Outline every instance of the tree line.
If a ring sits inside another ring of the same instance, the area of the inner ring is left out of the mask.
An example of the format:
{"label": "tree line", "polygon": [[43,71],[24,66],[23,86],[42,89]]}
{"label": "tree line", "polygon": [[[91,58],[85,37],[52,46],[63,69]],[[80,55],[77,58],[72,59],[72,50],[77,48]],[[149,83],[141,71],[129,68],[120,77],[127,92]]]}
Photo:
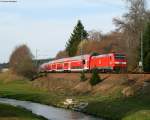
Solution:
{"label": "tree line", "polygon": [[[83,51],[87,54],[88,52],[88,54],[95,51],[94,50],[99,52],[102,54],[106,52],[118,52],[122,50],[122,52],[126,53],[128,62],[128,71],[138,71],[139,69],[139,61],[143,61],[143,67],[142,65],[144,71],[150,71],[150,40],[149,35],[150,35],[149,31],[150,17],[150,11],[146,9],[146,0],[125,0],[128,10],[126,14],[125,12],[121,18],[114,18],[113,21],[116,26],[116,30],[114,32],[117,36],[118,33],[118,37],[111,38],[111,35],[102,35],[99,31],[98,35],[97,32],[93,32],[89,38],[87,39],[88,35],[89,35],[87,31],[85,30],[83,25],[80,20],[78,21],[76,26],[75,26],[73,31],[66,45],[66,49],[65,50],[58,53],[57,56],[59,58],[69,56],[67,57],[71,57],[77,55],[83,54]],[[115,47],[117,47],[121,48],[121,50],[119,49],[111,51],[111,48],[115,46],[115,44],[120,44]],[[108,45],[104,49],[106,50],[101,51],[98,49],[102,49],[101,44],[106,44]],[[120,41],[114,40],[115,42],[111,44],[111,41],[113,39],[120,39]],[[97,40],[93,39],[93,38],[97,37],[98,39]],[[110,45],[106,43],[110,41]],[[144,54],[141,54],[141,49],[143,49],[142,53]],[[81,46],[83,50],[81,50]]]}

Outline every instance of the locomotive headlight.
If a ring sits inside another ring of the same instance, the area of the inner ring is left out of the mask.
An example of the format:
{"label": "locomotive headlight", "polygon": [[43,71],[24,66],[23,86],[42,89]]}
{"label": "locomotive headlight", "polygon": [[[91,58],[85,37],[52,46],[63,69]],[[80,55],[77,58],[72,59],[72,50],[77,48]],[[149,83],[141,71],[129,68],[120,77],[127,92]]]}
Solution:
{"label": "locomotive headlight", "polygon": [[124,62],[115,62],[115,64],[122,64],[126,65],[128,63]]}
{"label": "locomotive headlight", "polygon": [[122,62],[122,64],[126,65],[128,63],[126,62]]}

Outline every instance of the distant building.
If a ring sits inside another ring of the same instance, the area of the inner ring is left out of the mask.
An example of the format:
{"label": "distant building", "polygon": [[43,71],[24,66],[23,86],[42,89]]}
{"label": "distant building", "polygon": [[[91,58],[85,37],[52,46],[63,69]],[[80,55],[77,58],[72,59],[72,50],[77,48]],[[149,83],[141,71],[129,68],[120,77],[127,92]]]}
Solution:
{"label": "distant building", "polygon": [[9,69],[8,68],[4,68],[2,69],[1,70],[2,73],[9,71]]}
{"label": "distant building", "polygon": [[9,68],[9,63],[1,63],[0,65],[0,69]]}
{"label": "distant building", "polygon": [[9,63],[4,63],[0,64],[0,72],[5,72],[9,70]]}

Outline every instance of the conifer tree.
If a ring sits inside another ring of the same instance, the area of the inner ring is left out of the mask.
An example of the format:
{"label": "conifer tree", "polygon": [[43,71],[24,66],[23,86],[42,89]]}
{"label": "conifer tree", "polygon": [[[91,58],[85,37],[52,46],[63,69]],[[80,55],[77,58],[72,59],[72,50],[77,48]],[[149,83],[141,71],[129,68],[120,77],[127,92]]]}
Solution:
{"label": "conifer tree", "polygon": [[92,76],[89,82],[90,82],[91,85],[94,86],[99,83],[103,81],[102,80],[99,75],[98,71],[99,70],[95,68],[94,70],[93,68],[92,75]]}
{"label": "conifer tree", "polygon": [[150,22],[148,22],[145,29],[143,36],[143,59],[144,59],[143,63],[144,67],[144,71],[149,72],[150,70]]}
{"label": "conifer tree", "polygon": [[71,35],[69,40],[66,45],[66,50],[68,54],[70,57],[75,56],[78,48],[78,46],[82,40],[86,39],[88,35],[87,31],[85,29],[84,31],[84,26],[83,26],[81,21],[79,19],[78,22],[74,29],[72,34]]}

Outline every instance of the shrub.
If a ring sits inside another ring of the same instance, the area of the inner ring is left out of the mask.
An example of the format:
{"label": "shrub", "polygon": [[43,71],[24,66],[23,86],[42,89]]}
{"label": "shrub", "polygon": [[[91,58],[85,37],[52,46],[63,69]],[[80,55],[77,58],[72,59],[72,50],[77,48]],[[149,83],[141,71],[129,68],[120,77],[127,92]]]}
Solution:
{"label": "shrub", "polygon": [[98,56],[100,54],[97,52],[93,52],[92,51],[91,56]]}
{"label": "shrub", "polygon": [[92,76],[90,80],[90,84],[93,86],[94,86],[102,81],[99,75],[98,70],[99,69],[93,69],[92,74]]}
{"label": "shrub", "polygon": [[63,51],[59,51],[56,56],[56,59],[59,59],[68,57],[67,53],[64,49]]}

